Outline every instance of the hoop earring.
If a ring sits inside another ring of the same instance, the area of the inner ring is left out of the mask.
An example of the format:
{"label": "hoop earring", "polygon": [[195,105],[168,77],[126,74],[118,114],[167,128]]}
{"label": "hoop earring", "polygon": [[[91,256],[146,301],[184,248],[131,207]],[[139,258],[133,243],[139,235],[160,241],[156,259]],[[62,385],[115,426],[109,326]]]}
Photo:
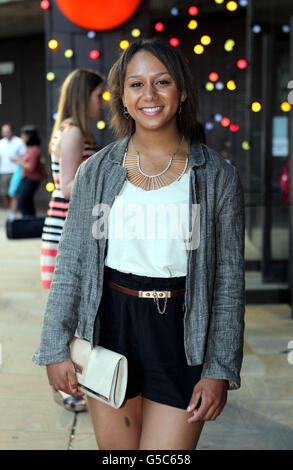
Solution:
{"label": "hoop earring", "polygon": [[127,107],[124,106],[123,109],[123,113],[126,119],[129,119],[130,115],[128,111]]}
{"label": "hoop earring", "polygon": [[182,106],[182,102],[181,100],[178,108],[178,112],[177,110],[179,116],[181,114]]}

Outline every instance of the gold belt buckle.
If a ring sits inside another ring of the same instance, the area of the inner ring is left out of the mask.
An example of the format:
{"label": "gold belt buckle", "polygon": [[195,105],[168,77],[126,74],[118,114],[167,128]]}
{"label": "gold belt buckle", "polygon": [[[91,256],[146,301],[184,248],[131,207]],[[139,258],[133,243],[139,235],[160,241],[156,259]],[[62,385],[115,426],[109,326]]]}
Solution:
{"label": "gold belt buckle", "polygon": [[143,298],[171,298],[171,291],[158,291],[152,290],[154,291],[139,291],[138,296],[138,297]]}
{"label": "gold belt buckle", "polygon": [[[159,314],[164,314],[166,310],[167,304],[167,299],[172,297],[171,296],[171,291],[158,291],[155,290],[151,291],[139,291],[138,297],[143,298],[153,298],[156,303]],[[164,304],[163,310],[162,311],[159,305],[159,301],[158,301],[160,298],[165,299]]]}

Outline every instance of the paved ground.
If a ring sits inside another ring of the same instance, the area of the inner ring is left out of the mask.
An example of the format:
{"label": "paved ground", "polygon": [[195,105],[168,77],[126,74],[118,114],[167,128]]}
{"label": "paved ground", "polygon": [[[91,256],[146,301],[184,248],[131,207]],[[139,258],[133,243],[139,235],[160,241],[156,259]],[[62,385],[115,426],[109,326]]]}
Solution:
{"label": "paved ground", "polygon": [[[25,449],[55,450],[72,449],[97,449],[88,413],[75,414],[64,410],[53,401],[44,368],[34,365],[30,360],[38,344],[47,293],[41,290],[39,264],[40,239],[7,241],[4,230],[5,212],[0,210],[0,341],[2,353],[2,361],[0,368],[0,449],[14,450]],[[290,317],[290,309],[288,305],[260,305],[247,307],[246,316],[245,355],[242,373],[242,386],[240,390],[229,392],[227,407],[217,420],[206,424],[197,449],[226,450],[284,450],[293,449],[293,366],[288,363],[288,342],[293,339],[293,321]]]}

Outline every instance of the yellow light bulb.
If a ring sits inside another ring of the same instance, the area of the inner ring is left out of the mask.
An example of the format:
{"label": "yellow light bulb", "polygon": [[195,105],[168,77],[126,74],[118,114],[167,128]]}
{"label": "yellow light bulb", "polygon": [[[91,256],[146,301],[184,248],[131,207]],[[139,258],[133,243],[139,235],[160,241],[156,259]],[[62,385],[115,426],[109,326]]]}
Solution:
{"label": "yellow light bulb", "polygon": [[99,130],[101,130],[105,129],[106,125],[107,124],[103,121],[101,120],[99,121],[98,121],[96,125]]}
{"label": "yellow light bulb", "polygon": [[67,58],[72,58],[74,54],[73,50],[72,49],[68,49],[64,52],[64,56]]}
{"label": "yellow light bulb", "polygon": [[284,112],[289,112],[291,109],[291,105],[287,102],[283,102],[281,105],[281,110]]}
{"label": "yellow light bulb", "polygon": [[223,4],[224,2],[224,0],[214,0],[216,4]]}
{"label": "yellow light bulb", "polygon": [[140,29],[136,28],[134,28],[133,30],[132,28],[131,35],[136,38],[140,36],[141,34],[141,33]]}
{"label": "yellow light bulb", "polygon": [[48,47],[53,50],[57,48],[58,46],[58,41],[54,39],[51,39],[48,43]]}
{"label": "yellow light bulb", "polygon": [[243,150],[248,150],[250,149],[250,145],[248,141],[244,141],[243,140],[242,145]]}
{"label": "yellow light bulb", "polygon": [[102,96],[105,101],[110,101],[111,97],[111,93],[109,91],[105,91]]}
{"label": "yellow light bulb", "polygon": [[48,72],[46,76],[47,80],[49,81],[53,81],[55,78],[55,74],[52,72]]}
{"label": "yellow light bulb", "polygon": [[201,37],[201,43],[204,45],[209,45],[211,42],[211,38],[209,37],[211,36],[205,35]]}
{"label": "yellow light bulb", "polygon": [[197,21],[193,20],[190,20],[188,24],[188,28],[192,30],[196,29],[198,25]]}
{"label": "yellow light bulb", "polygon": [[193,48],[195,54],[202,54],[204,51],[204,47],[200,44],[198,44],[194,46],[194,50]]}
{"label": "yellow light bulb", "polygon": [[233,80],[229,80],[227,83],[227,88],[232,91],[236,89],[237,88],[235,82]]}
{"label": "yellow light bulb", "polygon": [[224,49],[229,52],[231,52],[233,49],[235,45],[235,41],[233,39],[230,39],[226,40],[226,41],[224,45]]}
{"label": "yellow light bulb", "polygon": [[123,50],[127,49],[129,46],[129,41],[125,40],[122,40],[120,43],[120,48]]}
{"label": "yellow light bulb", "polygon": [[251,106],[252,111],[255,112],[259,112],[261,109],[261,104],[258,102],[253,102]]}
{"label": "yellow light bulb", "polygon": [[238,7],[238,5],[236,1],[229,1],[226,5],[227,10],[231,11],[235,11]]}
{"label": "yellow light bulb", "polygon": [[211,82],[207,82],[205,86],[206,90],[208,91],[212,91],[214,88],[214,84]]}
{"label": "yellow light bulb", "polygon": [[53,182],[48,182],[46,185],[46,190],[49,192],[53,192],[53,191],[55,188],[55,186]]}

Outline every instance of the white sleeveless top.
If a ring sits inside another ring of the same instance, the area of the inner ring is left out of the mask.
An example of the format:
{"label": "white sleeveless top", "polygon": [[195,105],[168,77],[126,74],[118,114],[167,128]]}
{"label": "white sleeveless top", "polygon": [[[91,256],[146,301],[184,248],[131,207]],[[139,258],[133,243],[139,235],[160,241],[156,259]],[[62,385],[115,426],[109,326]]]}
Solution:
{"label": "white sleeveless top", "polygon": [[185,242],[189,236],[188,230],[189,212],[189,183],[190,169],[179,180],[156,190],[145,191],[126,180],[110,211],[108,222],[108,244],[105,265],[121,272],[153,277],[175,277],[186,276],[187,268],[187,254]]}

